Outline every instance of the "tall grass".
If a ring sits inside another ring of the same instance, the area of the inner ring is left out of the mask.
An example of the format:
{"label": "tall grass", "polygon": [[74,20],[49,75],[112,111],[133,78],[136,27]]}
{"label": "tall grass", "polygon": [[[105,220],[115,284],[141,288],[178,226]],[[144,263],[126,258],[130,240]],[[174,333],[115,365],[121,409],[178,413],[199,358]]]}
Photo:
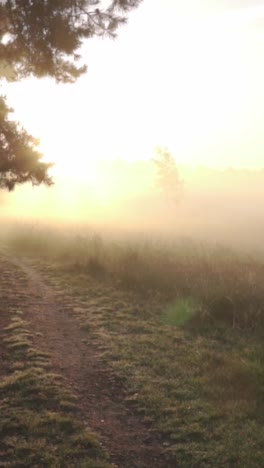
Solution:
{"label": "tall grass", "polygon": [[[166,456],[175,464],[167,466],[198,467],[263,467],[263,396],[264,382],[263,349],[264,265],[262,260],[238,253],[224,247],[185,240],[139,238],[96,235],[92,230],[79,232],[55,232],[34,229],[17,232],[9,238],[9,249],[36,259],[41,270],[47,273],[47,278],[67,295],[66,299],[72,306],[72,312],[91,341],[95,339],[102,357],[124,384],[126,399],[133,411],[140,412],[145,421],[161,433]],[[120,288],[130,288],[128,293]],[[254,332],[262,332],[260,337]]]}
{"label": "tall grass", "polygon": [[8,244],[14,250],[26,255],[30,255],[51,261],[57,261],[60,265],[74,273],[81,272],[101,279],[114,281],[119,287],[132,289],[145,294],[156,294],[175,304],[175,301],[192,301],[199,304],[195,314],[190,314],[191,320],[197,324],[199,320],[213,322],[221,322],[233,327],[259,330],[264,329],[264,262],[249,255],[239,253],[220,245],[204,244],[187,239],[154,239],[149,237],[113,236],[102,236],[88,229],[83,231],[42,229],[28,227],[15,232],[9,236]]}

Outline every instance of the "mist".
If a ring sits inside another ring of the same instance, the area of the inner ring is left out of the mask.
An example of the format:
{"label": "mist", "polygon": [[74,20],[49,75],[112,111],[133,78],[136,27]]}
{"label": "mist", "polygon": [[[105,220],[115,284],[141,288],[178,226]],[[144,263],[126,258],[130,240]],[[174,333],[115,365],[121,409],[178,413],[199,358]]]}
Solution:
{"label": "mist", "polygon": [[54,184],[51,188],[41,187],[22,186],[9,193],[4,191],[0,192],[0,209],[2,226],[24,224],[38,226],[51,226],[74,230],[92,229],[102,235],[113,233],[118,234],[152,236],[166,238],[187,238],[202,242],[220,243],[243,250],[263,252],[262,231],[264,224],[263,204],[264,198],[264,170],[243,170],[230,168],[221,170],[199,167],[178,166],[179,175],[183,183],[181,194],[176,199],[158,186],[156,171],[152,161],[128,161],[117,159],[113,161],[100,162],[93,166],[93,173],[86,179],[84,174],[77,179],[70,176],[54,176]]}

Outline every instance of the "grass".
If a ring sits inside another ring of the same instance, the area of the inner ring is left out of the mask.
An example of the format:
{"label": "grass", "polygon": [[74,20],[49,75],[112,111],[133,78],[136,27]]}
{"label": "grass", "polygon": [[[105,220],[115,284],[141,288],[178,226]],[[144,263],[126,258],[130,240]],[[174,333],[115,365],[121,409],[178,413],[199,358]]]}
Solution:
{"label": "grass", "polygon": [[95,339],[103,358],[125,384],[127,403],[133,411],[140,413],[150,427],[162,433],[164,449],[170,462],[183,468],[229,467],[256,468],[264,465],[263,447],[264,443],[263,417],[264,371],[263,333],[264,329],[264,263],[259,259],[210,246],[206,249],[193,243],[181,244],[163,244],[101,241],[87,235],[77,242],[69,237],[60,242],[52,236],[49,245],[38,250],[35,244],[33,257],[28,239],[28,249],[18,237],[13,245],[19,253],[22,245],[36,262],[48,281],[67,304],[90,340]]}
{"label": "grass", "polygon": [[106,462],[106,455],[103,451],[97,437],[86,429],[79,421],[76,415],[77,408],[74,396],[66,389],[61,376],[50,372],[49,356],[31,345],[33,336],[30,332],[30,324],[23,319],[23,314],[13,312],[10,323],[2,332],[1,336],[8,367],[0,382],[0,466],[30,467],[34,466],[53,467],[67,467],[106,468],[111,466]]}
{"label": "grass", "polygon": [[170,304],[165,311],[163,316],[163,320],[165,324],[177,326],[181,326],[187,323],[194,317],[198,314],[201,307],[197,300],[195,300],[191,297],[187,297],[185,298],[181,298]]}
{"label": "grass", "polygon": [[140,238],[102,237],[86,230],[77,235],[72,232],[48,230],[21,228],[20,233],[9,236],[9,246],[16,252],[58,263],[75,275],[91,276],[102,281],[109,280],[117,286],[139,293],[160,295],[172,304],[181,301],[187,304],[190,300],[199,304],[197,311],[199,318],[207,319],[246,329],[264,330],[264,262],[262,258],[240,253],[218,245],[203,244],[189,240],[155,240],[148,238]]}
{"label": "grass", "polygon": [[[197,303],[192,300],[173,303],[171,309],[166,302],[158,302],[154,295],[144,299],[144,295],[113,288],[85,275],[81,275],[49,266],[49,280],[53,285],[69,291],[65,298],[72,307],[73,313],[80,322],[80,327],[87,330],[87,340],[95,339],[101,346],[102,357],[114,370],[125,386],[128,404],[132,411],[138,412],[151,427],[159,431],[163,436],[164,449],[170,462],[182,467],[240,466],[245,468],[262,466],[264,462],[262,447],[264,442],[263,419],[264,364],[263,344],[259,336],[246,330],[230,327],[220,322],[196,327],[185,321],[188,308],[193,311]],[[175,309],[178,324],[175,324]]]}

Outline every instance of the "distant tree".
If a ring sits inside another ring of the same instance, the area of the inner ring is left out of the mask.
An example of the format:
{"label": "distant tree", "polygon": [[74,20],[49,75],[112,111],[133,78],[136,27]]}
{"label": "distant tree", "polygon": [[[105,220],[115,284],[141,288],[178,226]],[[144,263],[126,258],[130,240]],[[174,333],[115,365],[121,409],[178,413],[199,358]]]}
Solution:
{"label": "distant tree", "polygon": [[156,167],[156,185],[157,187],[165,198],[175,202],[178,202],[182,196],[183,192],[183,181],[180,176],[179,170],[175,160],[173,156],[167,148],[157,147],[155,156],[152,160]]}
{"label": "distant tree", "polygon": [[[84,40],[88,38],[106,36],[115,37],[118,27],[127,21],[127,13],[132,9],[137,7],[142,0],[0,0],[0,78],[15,81],[32,75],[39,78],[47,76],[54,78],[57,82],[72,83],[88,69],[85,65],[77,65],[80,58],[80,48]],[[41,162],[42,155],[37,151],[36,140],[8,118],[10,110],[5,102],[3,95],[0,99],[0,188],[13,189],[17,183],[31,181],[36,184],[43,183],[51,184],[51,180],[47,173],[51,164]]]}

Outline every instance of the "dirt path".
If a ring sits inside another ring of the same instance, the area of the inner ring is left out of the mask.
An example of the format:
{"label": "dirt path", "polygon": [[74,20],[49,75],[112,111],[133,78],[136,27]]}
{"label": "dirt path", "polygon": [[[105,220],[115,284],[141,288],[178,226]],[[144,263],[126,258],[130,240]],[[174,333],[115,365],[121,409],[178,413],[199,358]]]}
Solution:
{"label": "dirt path", "polygon": [[110,455],[112,464],[119,468],[170,468],[162,453],[162,442],[159,437],[152,432],[124,401],[124,390],[121,384],[105,363],[101,360],[99,350],[94,342],[89,342],[89,335],[81,330],[78,321],[72,316],[69,304],[56,294],[54,290],[46,285],[41,275],[24,260],[15,257],[5,256],[0,261],[1,277],[0,282],[9,275],[13,275],[15,267],[17,277],[22,271],[24,275],[24,282],[19,286],[17,281],[14,285],[16,291],[15,296],[16,302],[23,310],[25,318],[30,321],[32,329],[37,333],[38,347],[50,353],[54,372],[58,372],[65,377],[65,384],[73,390],[77,397],[81,417],[88,427],[97,432],[101,437],[102,443]]}

